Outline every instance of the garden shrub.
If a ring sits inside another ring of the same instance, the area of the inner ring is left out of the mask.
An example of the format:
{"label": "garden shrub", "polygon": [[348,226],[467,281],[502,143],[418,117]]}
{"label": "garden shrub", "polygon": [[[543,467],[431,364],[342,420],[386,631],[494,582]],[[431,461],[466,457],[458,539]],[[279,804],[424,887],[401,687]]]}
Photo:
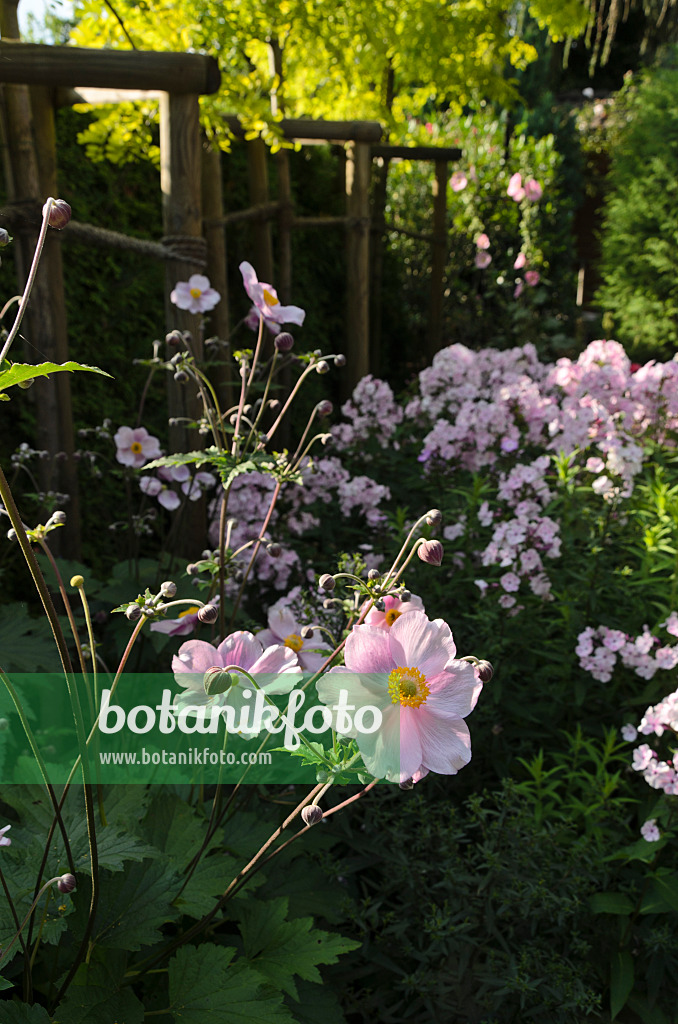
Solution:
{"label": "garden shrub", "polygon": [[613,136],[609,149],[611,160],[603,226],[601,271],[603,283],[595,298],[607,315],[615,335],[626,345],[637,359],[669,357],[676,348],[678,340],[678,293],[675,270],[675,240],[678,227],[675,199],[678,187],[678,119],[675,103],[678,75],[675,49],[665,65],[648,70],[637,79],[630,76],[615,102],[619,109],[614,116],[619,129]]}

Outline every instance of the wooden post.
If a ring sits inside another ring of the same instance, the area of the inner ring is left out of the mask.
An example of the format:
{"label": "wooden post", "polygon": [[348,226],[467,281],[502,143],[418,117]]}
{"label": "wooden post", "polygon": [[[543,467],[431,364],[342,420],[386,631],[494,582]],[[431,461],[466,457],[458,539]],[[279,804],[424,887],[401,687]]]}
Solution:
{"label": "wooden post", "polygon": [[427,355],[429,362],[442,345],[442,319],[444,292],[444,280],[447,252],[447,174],[448,166],[446,161],[435,160],[435,177],[433,183],[433,235],[431,249],[431,290],[430,317]]}
{"label": "wooden post", "polygon": [[230,331],[228,293],[226,229],[222,221],[224,216],[221,150],[204,139],[202,150],[202,202],[205,238],[207,246],[207,262],[211,284],[221,294],[221,300],[209,315],[210,334],[219,338],[218,354],[211,377],[224,413],[235,402],[233,384],[235,369],[228,340]]}
{"label": "wooden post", "polygon": [[[269,202],[269,186],[267,162],[268,149],[263,139],[258,138],[247,142],[247,148],[249,175],[249,189],[250,201],[253,206]],[[269,283],[273,283],[274,272],[271,224],[267,219],[253,226],[253,257],[251,261],[259,279]]]}
{"label": "wooden post", "polygon": [[[163,201],[163,225],[166,243],[176,246],[179,252],[186,252],[185,260],[167,261],[165,265],[165,299],[167,328],[191,332],[193,353],[198,361],[202,360],[201,318],[171,304],[170,294],[178,281],[186,281],[194,273],[205,273],[200,256],[200,241],[202,237],[201,182],[201,151],[198,96],[194,94],[165,94],[161,97],[160,108],[161,186]],[[195,383],[181,384],[168,377],[168,404],[170,418],[197,420],[203,414]],[[206,525],[204,500],[187,503],[179,553],[189,556],[205,543]],[[170,452],[194,450],[202,446],[202,438],[194,428],[188,428],[183,422],[169,427]]]}
{"label": "wooden post", "polygon": [[381,374],[382,301],[384,250],[384,237],[386,229],[385,216],[389,162],[388,156],[383,156],[377,169],[372,201],[371,263],[370,312],[370,365],[376,376]]}
{"label": "wooden post", "polygon": [[[8,182],[12,200],[31,201],[40,207],[49,194],[57,199],[56,166],[56,146],[53,111],[50,98],[44,89],[35,89],[32,97],[28,85],[7,84],[3,87],[5,143],[7,148]],[[68,493],[68,527],[53,536],[53,547],[56,552],[74,558],[80,557],[80,522],[77,473],[73,457],[74,449],[70,374],[56,374],[50,379],[37,379],[31,393],[36,412],[36,447],[50,453],[50,462],[41,462],[39,469],[40,484],[45,491],[54,490]],[[14,350],[9,354],[12,360],[65,362],[69,359],[60,242],[54,231],[49,230],[22,330],[25,341],[23,354]],[[37,241],[39,225],[21,228],[17,233],[19,288],[24,288]],[[16,0],[4,0],[1,29],[4,39],[19,36]],[[55,455],[65,453],[67,457],[63,462],[56,462]]]}
{"label": "wooden post", "polygon": [[369,191],[371,160],[369,142],[352,142],[347,149],[346,176],[347,214],[349,219],[347,230],[347,364],[343,383],[347,396],[359,380],[369,372],[369,259],[370,245]]}

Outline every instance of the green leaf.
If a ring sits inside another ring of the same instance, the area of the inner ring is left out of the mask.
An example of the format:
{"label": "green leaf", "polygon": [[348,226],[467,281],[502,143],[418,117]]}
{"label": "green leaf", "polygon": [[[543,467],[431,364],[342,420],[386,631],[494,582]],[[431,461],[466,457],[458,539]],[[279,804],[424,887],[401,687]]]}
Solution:
{"label": "green leaf", "polygon": [[316,965],[336,963],[340,955],[358,947],[361,943],[313,928],[313,918],[307,917],[286,921],[288,902],[286,896],[267,902],[248,900],[239,908],[238,915],[245,953],[251,964],[275,987],[298,999],[298,993],[292,976],[297,975],[306,981],[321,983],[322,979]]}
{"label": "green leaf", "polygon": [[634,906],[633,902],[627,895],[620,893],[606,892],[608,893],[596,893],[591,896],[589,902],[590,907],[593,913],[604,913],[622,915],[629,915],[633,912]]}
{"label": "green leaf", "polygon": [[629,952],[617,952],[612,956],[610,967],[611,972],[610,993],[611,1020],[614,1020],[627,1001],[634,984],[634,969],[633,958]]}
{"label": "green leaf", "polygon": [[10,989],[14,987],[14,983],[8,981],[0,976],[0,991]]}
{"label": "green leaf", "polygon": [[658,1006],[650,1006],[646,998],[639,994],[634,992],[630,996],[628,1000],[628,1005],[641,1019],[644,1024],[669,1024],[668,1018]]}
{"label": "green leaf", "polygon": [[3,1024],[51,1024],[49,1015],[45,1009],[38,1005],[30,1006],[24,1003],[15,1003],[13,1002],[4,1004],[2,1010],[2,1020]]}
{"label": "green leaf", "polygon": [[14,363],[10,368],[0,372],[0,392],[1,392],[24,381],[49,375],[50,373],[66,371],[71,372],[83,370],[97,373],[111,378],[111,375],[96,367],[70,361],[63,364],[48,362],[35,365]]}
{"label": "green leaf", "polygon": [[294,1006],[293,1012],[297,1024],[347,1024],[343,1013],[337,996],[334,990],[328,986],[317,987],[308,982],[301,981],[298,986],[299,998],[299,1004]]}
{"label": "green leaf", "polygon": [[236,949],[203,944],[198,949],[185,945],[169,963],[170,1011],[176,1024],[244,1024],[293,1024],[294,1019],[287,1008],[282,1004],[281,997],[264,994],[261,976],[244,966],[240,960],[231,964]]}
{"label": "green leaf", "polygon": [[115,953],[108,951],[100,960],[80,965],[64,999],[55,1012],[53,1024],[140,1024],[144,1023],[144,1008],[130,988],[119,988],[128,962],[125,952]]}
{"label": "green leaf", "polygon": [[640,914],[669,912],[671,911],[678,912],[678,877],[655,876],[652,880],[643,900],[640,910]]}
{"label": "green leaf", "polygon": [[40,669],[58,671],[60,664],[58,654],[48,622],[45,618],[33,619],[28,616],[25,605],[18,604],[4,605],[0,625],[0,647],[2,668],[9,672],[34,672]]}

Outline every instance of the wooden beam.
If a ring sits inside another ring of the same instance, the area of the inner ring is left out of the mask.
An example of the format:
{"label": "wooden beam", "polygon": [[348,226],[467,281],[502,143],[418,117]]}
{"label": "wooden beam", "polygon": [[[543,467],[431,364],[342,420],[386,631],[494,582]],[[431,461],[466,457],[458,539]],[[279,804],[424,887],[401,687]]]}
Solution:
{"label": "wooden beam", "polygon": [[347,317],[347,367],[342,382],[348,395],[361,378],[369,372],[369,313],[370,233],[369,194],[371,171],[370,145],[363,142],[354,142],[347,150],[346,175],[347,214],[349,221],[347,232]]}
{"label": "wooden beam", "polygon": [[423,160],[456,162],[462,158],[462,150],[455,147],[413,146],[402,146],[377,144],[372,147],[372,156],[393,159],[397,158],[415,160]]}
{"label": "wooden beam", "polygon": [[[335,121],[304,119],[293,119],[283,118],[277,124],[284,138],[290,140],[352,141],[377,142],[382,136],[382,127],[379,122],[365,121]],[[244,138],[245,131],[236,115],[228,115],[224,119],[232,133],[239,138]]]}
{"label": "wooden beam", "polygon": [[447,224],[447,183],[448,163],[443,159],[435,161],[435,177],[433,183],[433,236],[431,250],[431,296],[428,343],[428,356],[429,362],[442,346],[442,322],[444,291],[444,282],[448,243]]}
{"label": "wooden beam", "polygon": [[221,78],[218,63],[215,58],[204,54],[190,53],[102,49],[42,45],[3,40],[0,44],[0,82],[53,86],[96,86],[111,89],[142,89],[159,90],[176,94],[211,94],[219,90]]}

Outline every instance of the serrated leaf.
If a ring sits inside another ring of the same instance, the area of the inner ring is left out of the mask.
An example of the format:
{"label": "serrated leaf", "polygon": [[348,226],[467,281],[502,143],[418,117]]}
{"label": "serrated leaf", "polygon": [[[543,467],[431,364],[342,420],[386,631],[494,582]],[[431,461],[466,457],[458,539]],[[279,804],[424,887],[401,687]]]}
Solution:
{"label": "serrated leaf", "polygon": [[611,974],[610,991],[611,1020],[614,1020],[626,1003],[634,985],[634,965],[632,955],[628,952],[618,952],[612,955],[610,967]]}
{"label": "serrated leaf", "polygon": [[127,954],[107,951],[105,957],[98,961],[94,960],[80,965],[64,999],[54,1013],[53,1024],[138,1024],[144,1024],[144,1008],[129,987],[120,988],[127,961]]}
{"label": "serrated leaf", "polygon": [[0,991],[10,989],[14,987],[14,983],[6,980],[0,976]]}
{"label": "serrated leaf", "polygon": [[[103,880],[92,938],[94,944],[106,949],[138,950],[147,945],[153,945],[161,939],[161,926],[177,919],[179,911],[171,904],[172,895],[178,887],[177,876],[163,860],[129,864],[124,871]],[[73,923],[74,934],[81,934],[89,914],[90,882],[84,875],[79,886],[75,913],[68,921]]]}
{"label": "serrated leaf", "polygon": [[0,372],[0,393],[10,387],[17,385],[21,382],[39,377],[46,376],[54,372],[68,372],[83,371],[94,372],[108,377],[112,376],[99,368],[70,361],[62,364],[47,362],[35,365],[14,363],[10,368]]}
{"label": "serrated leaf", "polygon": [[620,893],[606,892],[608,893],[596,893],[591,896],[589,902],[590,907],[593,913],[604,913],[620,915],[632,914],[634,907],[633,901],[626,894]]}
{"label": "serrated leaf", "polygon": [[[237,862],[228,856],[220,853],[200,862],[183,890],[174,902],[178,909],[184,914],[196,919],[200,919],[212,910],[217,899],[223,894],[229,883],[236,875],[239,869]],[[259,875],[252,880],[262,884],[263,878]]]}
{"label": "serrated leaf", "polygon": [[294,1024],[294,1018],[282,1002],[281,997],[264,994],[261,977],[238,961],[232,963],[235,948],[204,944],[197,948],[186,946],[180,949],[169,965],[170,1011],[176,1024],[241,1024]]}
{"label": "serrated leaf", "polygon": [[336,963],[340,954],[359,947],[359,943],[336,934],[314,929],[312,917],[297,918],[287,922],[288,897],[282,897],[267,902],[249,900],[239,908],[238,915],[245,953],[251,964],[275,987],[297,999],[298,995],[293,976],[297,975],[304,980],[317,983],[323,982],[316,965]]}
{"label": "serrated leaf", "polygon": [[29,617],[23,604],[14,604],[4,606],[0,624],[0,647],[2,668],[7,672],[19,672],[30,673],[40,669],[58,671],[60,664],[57,649],[47,620],[43,618],[34,620]]}
{"label": "serrated leaf", "polygon": [[307,982],[302,981],[298,984],[299,1004],[294,1006],[293,1011],[297,1024],[346,1024],[346,1019],[341,1008],[337,995],[333,989],[328,986],[317,987]]}
{"label": "serrated leaf", "polygon": [[12,1003],[3,1004],[2,1011],[2,1024],[51,1024],[50,1018],[46,1010],[37,1004],[30,1006],[24,1003]]}

